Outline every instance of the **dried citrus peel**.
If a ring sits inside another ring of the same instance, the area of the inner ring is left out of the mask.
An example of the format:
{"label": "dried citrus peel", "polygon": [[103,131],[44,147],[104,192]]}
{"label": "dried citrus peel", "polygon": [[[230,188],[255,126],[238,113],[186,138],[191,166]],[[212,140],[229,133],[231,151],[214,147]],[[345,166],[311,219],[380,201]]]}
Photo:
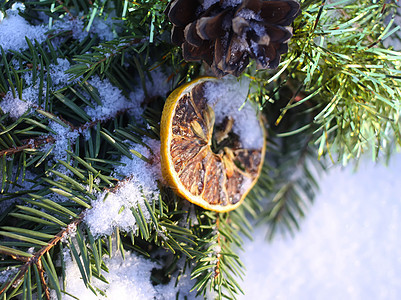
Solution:
{"label": "dried citrus peel", "polygon": [[[162,174],[172,188],[184,198],[204,208],[220,212],[228,211],[238,207],[257,180],[263,163],[265,148],[263,127],[253,108],[251,106],[253,119],[249,120],[249,111],[250,103],[246,104],[246,121],[254,126],[256,119],[257,128],[249,128],[252,132],[253,139],[248,137],[241,137],[240,132],[245,119],[240,120],[241,111],[237,113],[246,98],[236,99],[237,105],[235,111],[229,111],[222,114],[223,109],[215,110],[222,105],[221,100],[226,97],[230,103],[222,106],[232,106],[232,96],[227,93],[218,97],[218,93],[212,92],[227,85],[232,86],[234,82],[223,82],[211,77],[203,77],[189,83],[175,90],[168,98],[162,113],[161,128],[161,156]],[[255,143],[255,147],[250,146],[250,141]],[[238,98],[238,89],[235,96]]]}

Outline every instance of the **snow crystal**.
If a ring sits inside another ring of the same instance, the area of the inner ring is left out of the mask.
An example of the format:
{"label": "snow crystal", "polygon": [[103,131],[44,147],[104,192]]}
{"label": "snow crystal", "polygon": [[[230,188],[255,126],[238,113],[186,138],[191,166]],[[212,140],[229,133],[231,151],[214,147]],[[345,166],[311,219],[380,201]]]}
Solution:
{"label": "snow crystal", "polygon": [[[50,75],[52,80],[53,85],[53,89],[64,86],[68,81],[68,79],[69,75],[65,73],[70,67],[70,63],[67,59],[57,58],[57,64],[50,64],[48,67],[47,71]],[[23,76],[25,83],[30,86],[34,86],[36,88],[38,87],[39,83],[34,84],[32,71],[24,72]],[[44,82],[45,86],[46,82]]]}
{"label": "snow crystal", "polygon": [[[57,58],[57,64],[50,64],[47,70],[51,76],[52,84],[51,90],[56,90],[64,86],[69,83],[68,79],[69,75],[64,72],[70,68],[70,62],[66,59]],[[38,104],[40,83],[38,79],[34,84],[33,79],[33,75],[31,71],[23,73],[23,78],[27,86],[23,89],[22,94],[22,99],[30,103],[34,104]],[[47,82],[45,81],[42,88],[42,95],[46,95]],[[78,79],[74,80],[78,82]]]}
{"label": "snow crystal", "polygon": [[218,2],[220,1],[218,0],[204,0],[202,4],[203,9],[206,10],[213,5]]}
{"label": "snow crystal", "polygon": [[224,9],[228,7],[234,7],[241,4],[243,0],[224,0],[222,4],[222,6]]}
{"label": "snow crystal", "polygon": [[[75,263],[67,256],[66,266],[67,284],[66,291],[71,294],[80,299],[84,299],[88,300],[95,299],[153,299],[157,295],[155,289],[150,280],[151,270],[157,266],[157,264],[147,259],[142,258],[132,253],[126,252],[124,261],[120,253],[117,254],[111,258],[105,258],[105,263],[109,270],[109,273],[103,273],[109,283],[109,285],[97,279],[93,278],[93,285],[105,292],[107,298],[100,295],[96,296],[91,290],[86,288],[81,277],[79,269]],[[63,299],[68,300],[73,298],[67,295],[63,295]]]}
{"label": "snow crystal", "polygon": [[113,13],[109,15],[106,19],[104,18],[96,17],[94,20],[90,31],[97,34],[101,40],[106,41],[110,41],[117,37],[117,31],[120,31],[120,27],[115,25],[117,25],[122,22],[121,20],[113,19],[116,15],[114,10]]}
{"label": "snow crystal", "polygon": [[247,177],[244,177],[244,179],[241,185],[241,193],[246,193],[252,185],[253,180]]}
{"label": "snow crystal", "polygon": [[[151,218],[144,203],[144,197],[151,203],[157,199],[159,193],[156,180],[161,179],[158,150],[160,146],[159,142],[155,141],[152,148],[154,155],[144,146],[136,144],[132,145],[132,149],[152,160],[152,165],[146,162],[140,158],[134,155],[132,160],[125,156],[120,160],[126,166],[119,166],[115,168],[116,175],[122,175],[130,179],[125,182],[114,192],[104,192],[98,195],[97,200],[92,202],[92,207],[85,216],[85,220],[92,232],[96,236],[111,235],[116,226],[125,231],[130,231],[136,229],[136,221],[130,209],[140,206],[147,220]],[[147,144],[153,144],[148,140]]]}
{"label": "snow crystal", "polygon": [[170,91],[172,87],[171,85],[172,84],[167,81],[167,77],[164,72],[163,72],[159,69],[155,69],[149,73],[151,80],[147,80],[146,83],[146,87],[148,94],[150,97],[157,96],[164,96]]}
{"label": "snow crystal", "polygon": [[[39,94],[39,83],[36,84],[32,86],[29,86],[23,89],[22,94],[22,99],[27,102],[32,103],[32,106],[38,104]],[[46,89],[44,86],[42,90],[42,95],[45,95],[46,93]]]}
{"label": "snow crystal", "polygon": [[253,22],[252,20],[251,25],[252,29],[253,29],[258,37],[262,37],[266,35],[265,27],[259,23],[257,22]]}
{"label": "snow crystal", "polygon": [[401,225],[401,206],[400,195],[401,178],[398,173],[401,168],[401,155],[394,156],[389,168],[375,165],[371,162],[361,162],[360,169],[355,175],[350,165],[345,169],[336,168],[321,179],[321,191],[302,224],[301,231],[295,233],[294,239],[285,239],[279,236],[269,245],[264,238],[265,229],[261,228],[254,233],[254,241],[246,244],[242,259],[247,270],[245,280],[242,284],[245,294],[241,299],[259,299],[262,292],[265,299],[382,299],[395,300],[401,298]]}
{"label": "snow crystal", "polygon": [[[56,87],[61,86],[59,87],[63,86],[68,83],[68,78],[71,76],[65,72],[70,68],[70,63],[67,59],[57,58],[57,64],[51,64],[48,69],[48,72],[49,70],[53,85]],[[77,81],[78,79],[74,80]]]}
{"label": "snow crystal", "polygon": [[[23,177],[22,170],[18,175],[18,179],[15,183],[14,181],[16,177],[17,168],[14,168],[11,176],[7,178],[7,182],[14,182],[7,187],[9,188],[4,191],[6,194],[0,193],[0,215],[4,213],[7,209],[21,200],[17,197],[15,197],[10,199],[4,200],[4,198],[9,196],[7,194],[9,194],[24,190],[30,190],[37,182],[37,175],[32,173],[28,170],[25,170],[25,177]],[[0,178],[3,176],[2,172],[0,169]],[[41,188],[41,186],[36,186],[37,190]],[[24,179],[24,181],[21,180]]]}
{"label": "snow crystal", "polygon": [[[195,299],[194,295],[188,292],[194,283],[189,283],[189,276],[185,274],[176,287],[174,286],[175,280],[173,279],[166,285],[158,285],[154,286],[151,281],[151,273],[153,268],[160,268],[157,262],[153,262],[149,259],[143,258],[133,253],[129,252],[125,252],[125,259],[122,258],[120,251],[112,257],[103,259],[110,273],[102,272],[109,283],[108,284],[93,277],[91,284],[104,292],[106,296],[101,296],[99,292],[97,296],[90,290],[86,288],[84,284],[77,264],[73,262],[69,254],[66,255],[66,291],[76,297],[87,300],[126,299],[139,300],[152,299],[161,300],[176,299],[176,293],[180,291],[180,299],[184,299],[184,295],[189,299]],[[70,300],[75,299],[63,293],[63,300]],[[56,299],[56,294],[52,293],[52,299]]]}
{"label": "snow crystal", "polygon": [[260,15],[261,14],[256,14],[253,10],[247,9],[242,9],[236,13],[236,17],[241,17],[247,20],[252,20],[263,21],[263,20]]}
{"label": "snow crystal", "polygon": [[[86,113],[94,120],[104,120],[114,116],[120,111],[125,110],[129,110],[130,114],[138,118],[142,114],[144,110],[141,105],[145,99],[145,94],[142,88],[137,88],[136,92],[131,92],[128,100],[123,94],[121,90],[115,86],[107,79],[101,80],[98,76],[94,76],[87,82],[98,90],[102,104],[101,106],[97,105],[94,108],[90,107],[85,108]],[[146,81],[146,87],[149,97],[158,96],[165,96],[166,94],[171,88],[166,79],[166,75],[160,70],[155,70],[150,72],[151,80],[150,79]]]}
{"label": "snow crystal", "polygon": [[4,269],[6,270],[0,271],[0,284],[4,283],[17,273],[19,269],[15,267],[15,268],[6,267],[8,268]]}
{"label": "snow crystal", "polygon": [[132,231],[136,229],[136,221],[132,213],[131,208],[136,209],[139,204],[147,220],[151,219],[144,204],[141,188],[142,186],[138,185],[133,182],[128,181],[115,192],[103,192],[96,200],[92,202],[92,209],[89,210],[85,218],[85,220],[91,231],[96,236],[111,235],[116,227],[118,227],[124,231]]}
{"label": "snow crystal", "polygon": [[94,76],[87,82],[91,85],[98,90],[102,104],[103,105],[97,105],[93,108],[88,106],[85,109],[86,113],[94,120],[105,120],[110,118],[116,115],[120,111],[130,108],[133,104],[123,95],[121,90],[113,85],[111,83],[108,79],[101,80],[98,76]]}
{"label": "snow crystal", "polygon": [[84,29],[84,22],[82,18],[78,17],[65,16],[64,18],[59,19],[54,23],[52,27],[56,32],[57,33],[65,31],[71,31],[72,33],[73,38],[80,41],[83,41],[88,34]]}
{"label": "snow crystal", "polygon": [[25,101],[18,98],[14,98],[12,93],[13,92],[9,91],[0,103],[0,108],[5,114],[9,112],[9,116],[13,119],[17,119],[23,115],[33,104],[29,99]]}
{"label": "snow crystal", "polygon": [[[80,133],[76,130],[72,130],[69,126],[65,127],[54,121],[50,121],[48,126],[57,133],[55,134],[50,134],[55,138],[55,142],[52,144],[47,144],[40,150],[47,151],[51,146],[55,145],[51,153],[53,156],[53,160],[55,161],[59,160],[66,161],[67,157],[67,153],[66,151],[70,145],[74,144]],[[49,160],[49,164],[51,163]]]}
{"label": "snow crystal", "polygon": [[25,5],[23,3],[17,2],[15,3],[11,6],[11,10],[14,11],[22,11],[22,13],[25,9]]}
{"label": "snow crystal", "polygon": [[28,37],[32,41],[36,40],[40,43],[44,42],[46,38],[45,34],[48,30],[42,25],[35,26],[29,24],[22,16],[18,15],[18,8],[21,9],[21,8],[17,6],[15,11],[11,9],[7,10],[7,17],[3,18],[0,22],[0,45],[6,52],[11,50],[18,51],[28,49],[28,45],[25,38]]}
{"label": "snow crystal", "polygon": [[123,21],[115,19],[115,15],[114,11],[111,15],[110,13],[107,18],[101,17],[96,15],[90,28],[89,33],[86,29],[87,27],[85,24],[81,14],[75,17],[66,16],[55,21],[52,28],[57,32],[71,31],[73,38],[82,41],[88,36],[92,36],[97,33],[99,37],[102,41],[111,41],[117,36],[117,32],[121,29],[117,25]]}
{"label": "snow crystal", "polygon": [[143,138],[144,143],[150,147],[151,151],[146,147],[142,145],[136,144],[132,144],[132,150],[136,151],[144,156],[148,159],[152,161],[152,164],[147,164],[144,160],[140,159],[134,155],[134,159],[131,159],[125,156],[121,158],[121,163],[126,165],[120,165],[115,168],[115,173],[120,174],[124,176],[129,176],[133,174],[137,174],[140,178],[142,182],[146,183],[147,186],[151,186],[156,188],[156,184],[154,187],[154,179],[161,178],[160,165],[160,141],[148,138]]}
{"label": "snow crystal", "polygon": [[244,77],[239,81],[233,76],[227,76],[220,80],[206,83],[205,92],[205,96],[208,100],[208,104],[214,109],[216,120],[216,124],[222,123],[225,117],[230,117],[234,119],[233,132],[238,135],[244,148],[253,149],[259,149],[263,147],[263,132],[257,114],[256,109],[252,106],[250,102],[246,101],[248,93],[250,80]]}

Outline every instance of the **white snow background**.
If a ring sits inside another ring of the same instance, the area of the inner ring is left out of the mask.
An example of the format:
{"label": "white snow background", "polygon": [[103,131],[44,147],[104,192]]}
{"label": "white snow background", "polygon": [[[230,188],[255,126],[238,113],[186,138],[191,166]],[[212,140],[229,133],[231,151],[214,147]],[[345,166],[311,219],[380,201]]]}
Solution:
{"label": "white snow background", "polygon": [[276,236],[272,243],[265,242],[265,228],[259,228],[253,233],[254,241],[245,243],[245,252],[239,253],[247,270],[245,280],[242,284],[245,294],[241,299],[296,299],[318,300],[345,299],[349,300],[376,299],[401,299],[401,175],[401,155],[397,154],[392,159],[388,168],[370,161],[362,161],[357,173],[351,165],[343,169],[337,167],[329,171],[319,182],[321,190],[301,225],[301,231],[297,233],[294,238]]}

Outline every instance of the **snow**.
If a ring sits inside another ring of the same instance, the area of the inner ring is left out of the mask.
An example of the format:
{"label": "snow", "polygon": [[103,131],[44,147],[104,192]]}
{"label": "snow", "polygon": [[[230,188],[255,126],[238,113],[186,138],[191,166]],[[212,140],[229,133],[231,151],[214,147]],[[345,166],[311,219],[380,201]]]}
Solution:
{"label": "snow", "polygon": [[15,120],[22,116],[32,105],[32,103],[30,100],[26,101],[24,101],[18,98],[14,98],[14,97],[11,91],[9,91],[0,103],[0,107],[3,112],[3,113],[7,114],[8,113],[11,118]]}
{"label": "snow", "polygon": [[225,9],[229,7],[234,7],[241,4],[242,2],[242,0],[226,0],[222,1],[218,0],[202,0],[204,1],[199,1],[203,3],[202,4],[203,10],[207,10],[210,7],[216,3],[221,2],[221,6],[224,10]]}
{"label": "snow", "polygon": [[6,52],[11,51],[9,50],[19,51],[28,49],[28,45],[25,38],[28,37],[32,42],[36,39],[40,43],[45,42],[47,29],[44,25],[36,25],[38,26],[31,25],[22,17],[18,14],[18,10],[21,9],[23,4],[19,5],[13,5],[15,9],[10,9],[6,11],[6,17],[0,18],[0,45],[4,50]]}
{"label": "snow", "polygon": [[70,146],[74,144],[80,133],[76,130],[72,130],[69,126],[65,127],[51,120],[48,125],[56,134],[51,134],[55,140],[54,144],[47,144],[40,150],[46,151],[54,145],[54,147],[51,153],[55,161],[60,160],[66,161],[67,157],[66,149],[70,150]]}
{"label": "snow", "polygon": [[126,166],[119,166],[115,168],[116,175],[128,178],[115,192],[103,192],[98,195],[97,200],[92,202],[93,209],[89,210],[85,217],[85,221],[88,225],[93,235],[98,237],[100,236],[111,235],[116,227],[126,232],[137,229],[136,225],[136,221],[130,209],[136,209],[139,204],[146,220],[150,221],[150,216],[144,202],[145,197],[150,204],[158,199],[159,191],[157,185],[157,180],[161,178],[159,153],[160,145],[158,141],[147,139],[145,143],[152,146],[153,155],[147,147],[136,144],[131,144],[131,149],[143,155],[152,161],[151,165],[140,158],[134,155],[132,160],[125,156],[120,160]]}
{"label": "snow", "polygon": [[[51,64],[48,69],[48,73],[49,71],[51,76],[53,85],[55,85],[55,87],[58,87],[65,86],[68,82],[69,84],[68,80],[70,76],[69,74],[65,73],[70,67],[71,65],[69,61],[67,59],[57,58],[57,64]],[[78,80],[76,78],[75,82]]]}
{"label": "snow", "polygon": [[167,93],[172,90],[172,83],[167,80],[168,76],[165,74],[168,74],[168,70],[164,71],[164,72],[160,69],[159,68],[154,70],[149,73],[150,79],[146,80],[146,89],[150,97],[159,96],[166,96]]}
{"label": "snow", "polygon": [[[145,99],[145,94],[142,88],[137,87],[137,91],[129,93],[129,99],[123,95],[122,91],[111,83],[107,78],[102,80],[98,76],[94,76],[87,82],[97,89],[99,93],[102,105],[97,105],[93,108],[88,106],[85,110],[88,115],[94,120],[106,120],[116,115],[118,111],[129,110],[130,114],[137,117],[141,116],[144,110],[141,105]],[[166,79],[166,75],[160,70],[157,69],[149,73],[150,77],[146,82],[146,87],[149,97],[158,96],[165,96],[170,89],[169,84]]]}
{"label": "snow", "polygon": [[224,0],[222,4],[222,6],[224,9],[228,7],[234,7],[241,4],[244,1],[242,0]]}
{"label": "snow", "polygon": [[321,192],[301,226],[301,231],[295,234],[294,239],[279,237],[270,244],[265,241],[264,236],[266,230],[262,228],[257,229],[254,234],[255,241],[245,243],[245,252],[240,254],[247,270],[245,280],[242,284],[245,294],[241,299],[388,299],[401,299],[401,224],[401,203],[399,195],[401,158],[399,154],[392,159],[389,169],[364,160],[358,172],[354,173],[350,165],[344,169],[335,168],[320,180]]}
{"label": "snow", "polygon": [[[260,15],[261,14],[257,14],[252,10],[245,8],[243,9],[242,9],[236,13],[236,17],[241,17],[247,20],[250,20],[263,21],[263,20]],[[261,25],[260,25],[261,27],[263,26]]]}
{"label": "snow", "polygon": [[[28,170],[25,170],[24,178],[21,169],[18,175],[18,179],[15,181],[17,169],[13,169],[11,176],[7,177],[7,180],[10,184],[12,181],[13,185],[11,183],[5,190],[6,195],[0,193],[0,215],[2,214],[13,205],[21,201],[18,197],[16,197],[9,199],[5,200],[3,199],[9,196],[7,194],[17,193],[17,192],[31,189],[37,182],[37,175],[33,173]],[[3,175],[2,170],[0,170],[0,179]],[[38,184],[35,189],[39,189],[42,187]]]}
{"label": "snow", "polygon": [[[45,72],[49,72],[50,76],[52,80],[53,87],[51,88],[54,90],[61,87],[65,86],[68,82],[68,79],[70,75],[65,73],[70,67],[70,63],[67,59],[57,58],[57,64],[50,64]],[[38,82],[34,83],[33,80],[33,75],[31,71],[23,73],[23,78],[25,82],[28,86],[35,86],[36,88],[39,86]],[[43,83],[46,84],[46,82]]]}
{"label": "snow", "polygon": [[[102,272],[109,283],[109,285],[93,277],[92,285],[96,287],[105,293],[107,297],[101,296],[99,292],[97,296],[89,289],[85,288],[78,266],[73,262],[69,253],[65,254],[66,262],[66,291],[79,299],[92,300],[118,299],[143,300],[150,299],[163,300],[176,299],[176,293],[180,290],[180,295],[179,299],[194,299],[194,294],[187,293],[192,285],[188,275],[184,274],[176,287],[174,286],[175,282],[174,278],[166,285],[153,285],[150,279],[152,269],[161,267],[158,263],[141,257],[131,252],[125,252],[125,259],[121,256],[120,251],[110,258],[104,258],[105,263],[110,273]],[[62,293],[62,300],[68,300],[76,299]],[[52,292],[52,299],[56,299],[56,293]]]}
{"label": "snow", "polygon": [[98,35],[101,40],[104,41],[110,41],[117,37],[117,32],[121,31],[119,26],[118,25],[123,21],[116,19],[116,15],[114,10],[113,13],[107,16],[107,18],[104,17],[102,18],[98,16],[94,19],[92,26],[90,31]]}
{"label": "snow", "polygon": [[[69,75],[64,72],[70,68],[70,63],[67,59],[57,58],[57,64],[50,64],[46,71],[49,72],[52,83],[50,90],[54,91],[65,86],[69,83],[74,82],[74,81],[68,81]],[[38,79],[33,83],[33,75],[31,71],[28,72],[24,72],[22,76],[27,86],[23,89],[22,94],[22,99],[31,105],[37,105],[38,103],[40,88],[40,83]],[[42,95],[46,95],[46,90],[47,82],[44,80],[42,90]],[[76,83],[79,79],[75,79]]]}
{"label": "snow", "polygon": [[18,268],[14,267],[14,268],[7,267],[7,268],[1,271],[0,272],[0,284],[2,284],[6,282],[8,280],[13,276],[15,276],[18,271]]}
{"label": "snow", "polygon": [[215,115],[215,120],[216,124],[221,123],[225,117],[230,117],[234,119],[233,130],[239,137],[243,147],[249,149],[261,149],[263,146],[264,135],[256,110],[250,102],[246,101],[248,95],[250,79],[243,77],[239,80],[234,77],[235,76],[228,75],[217,81],[211,81],[206,84],[205,89],[205,96],[208,100],[208,104],[214,109]]}
{"label": "snow", "polygon": [[91,85],[98,90],[102,104],[103,105],[97,105],[93,108],[88,106],[85,109],[86,113],[94,120],[105,120],[117,114],[117,112],[125,110],[132,106],[129,100],[125,97],[120,89],[111,84],[111,82],[107,79],[101,80],[98,76],[94,76],[87,82]]}
{"label": "snow", "polygon": [[25,5],[23,3],[17,2],[15,3],[13,3],[12,7],[11,5],[11,10],[14,11],[22,11],[22,13],[25,9]]}
{"label": "snow", "polygon": [[84,23],[82,19],[78,17],[65,16],[63,19],[59,19],[53,24],[52,29],[56,31],[56,33],[62,32],[65,31],[71,31],[72,33],[73,38],[80,41],[83,41],[88,34],[88,33],[84,31]]}
{"label": "snow", "polygon": [[220,1],[218,0],[204,0],[202,4],[203,9],[206,10],[211,6]]}
{"label": "snow", "polygon": [[70,16],[66,16],[55,21],[52,27],[57,33],[65,31],[71,31],[73,38],[79,40],[81,43],[88,35],[92,37],[95,33],[103,41],[110,41],[117,37],[117,32],[120,28],[117,25],[123,21],[119,20],[114,20],[115,13],[109,15],[106,17],[102,17],[96,14],[92,24],[90,27],[89,31],[88,31],[83,19],[83,14],[74,17]]}

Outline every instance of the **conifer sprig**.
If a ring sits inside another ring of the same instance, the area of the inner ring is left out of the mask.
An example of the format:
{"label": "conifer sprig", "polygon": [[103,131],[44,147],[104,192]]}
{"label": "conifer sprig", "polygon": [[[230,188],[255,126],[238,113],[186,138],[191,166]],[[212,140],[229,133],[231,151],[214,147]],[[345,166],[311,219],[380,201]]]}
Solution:
{"label": "conifer sprig", "polygon": [[[278,92],[285,85],[292,88],[293,93],[276,122],[282,121],[288,111],[304,103],[310,103],[317,112],[310,124],[306,124],[293,130],[293,135],[311,126],[315,128],[314,142],[318,145],[319,155],[328,154],[333,160],[345,163],[353,158],[357,159],[362,153],[371,152],[374,158],[378,158],[380,152],[392,152],[388,148],[391,144],[390,140],[399,140],[399,127],[398,106],[400,89],[399,70],[400,53],[383,48],[382,41],[400,28],[393,25],[395,3],[356,1],[348,3],[341,1],[331,3],[307,1],[303,3],[303,13],[294,23],[294,36],[290,44],[291,52],[281,64],[278,71],[271,75],[264,72],[258,72],[256,78],[264,87],[259,94],[254,94],[263,106],[279,98]],[[390,16],[390,22],[386,21]]]}

